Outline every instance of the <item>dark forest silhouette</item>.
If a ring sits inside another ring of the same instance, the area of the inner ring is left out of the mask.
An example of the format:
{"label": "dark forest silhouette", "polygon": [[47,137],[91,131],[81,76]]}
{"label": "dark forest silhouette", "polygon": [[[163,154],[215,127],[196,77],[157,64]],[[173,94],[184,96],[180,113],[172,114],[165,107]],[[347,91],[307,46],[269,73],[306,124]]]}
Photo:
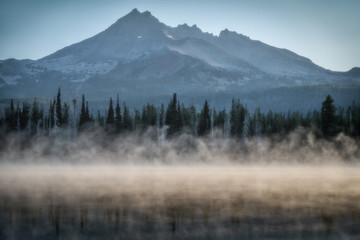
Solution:
{"label": "dark forest silhouette", "polygon": [[131,111],[125,103],[121,106],[118,95],[115,104],[111,97],[105,116],[98,112],[96,117],[91,113],[89,105],[83,94],[79,112],[75,98],[71,103],[61,102],[61,91],[59,87],[57,97],[50,101],[47,111],[35,97],[32,102],[24,101],[20,104],[16,103],[11,99],[10,104],[0,116],[0,123],[2,135],[17,132],[23,132],[28,136],[50,136],[67,129],[74,137],[79,133],[101,128],[109,134],[126,134],[136,131],[144,131],[150,127],[165,128],[167,137],[175,136],[182,133],[188,133],[197,137],[208,135],[215,129],[221,129],[226,136],[238,139],[260,136],[285,135],[299,127],[309,128],[317,132],[320,137],[330,138],[341,132],[349,136],[360,137],[360,104],[354,103],[346,109],[342,107],[336,108],[332,98],[329,94],[322,104],[321,110],[314,110],[305,114],[295,111],[286,113],[269,111],[263,114],[258,107],[252,113],[237,99],[233,99],[230,110],[223,109],[218,111],[205,100],[203,107],[199,112],[193,105],[187,107],[179,101],[175,92],[166,108],[162,103],[160,107],[149,103],[142,107],[141,112],[137,109]]}

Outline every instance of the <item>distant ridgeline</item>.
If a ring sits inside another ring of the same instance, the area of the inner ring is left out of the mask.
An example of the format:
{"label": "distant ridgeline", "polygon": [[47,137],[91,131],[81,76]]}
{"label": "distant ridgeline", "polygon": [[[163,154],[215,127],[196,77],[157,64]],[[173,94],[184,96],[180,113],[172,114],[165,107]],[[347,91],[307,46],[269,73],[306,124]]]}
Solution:
{"label": "distant ridgeline", "polygon": [[230,111],[222,110],[217,112],[206,100],[200,112],[193,105],[186,107],[183,103],[179,102],[175,93],[167,105],[155,106],[149,103],[140,110],[136,109],[132,111],[124,104],[120,104],[118,95],[116,101],[110,98],[108,110],[103,115],[98,111],[95,117],[89,110],[90,107],[83,94],[80,108],[75,99],[71,103],[61,101],[61,92],[59,87],[57,97],[52,100],[46,109],[35,97],[32,102],[25,101],[15,104],[13,100],[0,114],[0,135],[4,136],[13,133],[20,132],[29,137],[46,136],[52,137],[57,136],[75,137],[83,132],[95,131],[101,129],[110,135],[127,134],[134,132],[146,132],[150,127],[158,129],[170,137],[184,133],[199,137],[213,134],[213,130],[221,130],[224,137],[230,137],[241,139],[254,137],[278,135],[283,136],[297,128],[302,127],[314,130],[318,137],[330,138],[342,132],[349,136],[360,137],[360,104],[354,103],[346,108],[340,107],[336,108],[332,98],[329,94],[322,103],[321,111],[316,110],[303,114],[296,112],[281,113],[270,111],[263,114],[258,107],[252,114],[239,100],[233,99]]}

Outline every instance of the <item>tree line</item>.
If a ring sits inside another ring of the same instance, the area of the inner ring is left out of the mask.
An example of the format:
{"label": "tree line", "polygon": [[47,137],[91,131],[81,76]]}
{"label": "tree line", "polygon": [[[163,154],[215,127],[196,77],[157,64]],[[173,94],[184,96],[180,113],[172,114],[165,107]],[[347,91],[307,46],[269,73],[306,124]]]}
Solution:
{"label": "tree line", "polygon": [[72,103],[62,102],[60,87],[56,97],[49,102],[49,106],[46,111],[44,107],[35,97],[31,103],[27,101],[15,105],[13,99],[0,116],[1,133],[23,132],[30,136],[44,135],[49,136],[59,134],[67,130],[73,137],[82,132],[101,128],[109,134],[115,135],[129,133],[136,131],[143,131],[151,127],[165,129],[167,136],[171,137],[182,133],[186,133],[201,137],[213,133],[214,129],[221,129],[225,137],[241,139],[257,136],[285,135],[299,127],[311,128],[317,131],[325,138],[330,138],[341,132],[354,137],[360,137],[360,104],[354,103],[346,108],[340,107],[336,108],[332,97],[328,95],[322,103],[322,108],[303,114],[296,111],[286,113],[269,111],[263,114],[258,107],[252,113],[237,99],[233,99],[228,112],[225,108],[217,111],[205,100],[203,107],[198,112],[193,105],[187,107],[177,99],[177,95],[175,92],[166,107],[162,103],[159,107],[149,103],[142,107],[141,111],[135,108],[132,112],[124,102],[121,106],[118,95],[115,102],[110,98],[106,114],[101,114],[100,109],[94,117],[84,96],[82,95],[80,111],[75,98]]}

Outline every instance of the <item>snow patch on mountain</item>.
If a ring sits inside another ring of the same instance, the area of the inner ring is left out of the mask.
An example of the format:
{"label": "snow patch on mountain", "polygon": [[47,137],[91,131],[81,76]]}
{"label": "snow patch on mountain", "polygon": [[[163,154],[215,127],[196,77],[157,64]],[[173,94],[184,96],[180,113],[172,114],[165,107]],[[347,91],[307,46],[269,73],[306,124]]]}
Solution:
{"label": "snow patch on mountain", "polygon": [[85,80],[89,77],[98,74],[105,74],[112,70],[116,66],[118,62],[117,61],[91,62],[77,62],[73,56],[63,56],[65,57],[49,60],[42,60],[39,65],[48,70],[58,71],[62,73],[69,74],[82,74],[85,76],[81,79]]}
{"label": "snow patch on mountain", "polygon": [[166,37],[172,40],[176,39],[171,35],[165,30],[164,29],[164,33]]}

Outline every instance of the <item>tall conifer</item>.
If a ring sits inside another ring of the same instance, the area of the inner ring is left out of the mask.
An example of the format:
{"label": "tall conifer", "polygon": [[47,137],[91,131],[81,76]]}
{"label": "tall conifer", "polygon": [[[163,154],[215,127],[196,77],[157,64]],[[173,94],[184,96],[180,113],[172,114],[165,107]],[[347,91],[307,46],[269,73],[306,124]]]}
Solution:
{"label": "tall conifer", "polygon": [[117,101],[115,109],[115,123],[116,131],[119,132],[120,132],[122,127],[121,124],[122,126],[122,121],[121,110],[119,100],[119,95],[117,95]]}
{"label": "tall conifer", "polygon": [[61,93],[60,88],[59,86],[58,91],[56,102],[56,125],[59,127],[61,127],[63,123],[63,119],[61,100]]}
{"label": "tall conifer", "polygon": [[322,104],[321,113],[321,129],[325,137],[330,137],[335,135],[336,133],[336,121],[337,123],[335,112],[336,114],[336,108],[334,105],[334,101],[330,95],[328,95],[325,100]]}
{"label": "tall conifer", "polygon": [[108,127],[109,128],[113,127],[114,121],[114,115],[113,102],[111,97],[110,99],[108,111],[106,122]]}

